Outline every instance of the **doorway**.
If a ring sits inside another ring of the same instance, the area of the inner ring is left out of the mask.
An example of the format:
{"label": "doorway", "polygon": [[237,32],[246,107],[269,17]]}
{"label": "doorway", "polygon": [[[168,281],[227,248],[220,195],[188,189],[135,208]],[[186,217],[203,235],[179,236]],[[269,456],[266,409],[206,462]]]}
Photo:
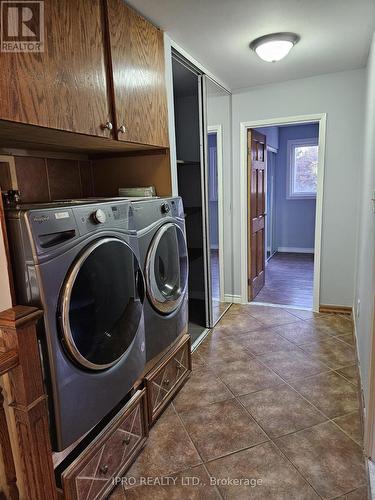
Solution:
{"label": "doorway", "polygon": [[222,189],[223,161],[229,166],[230,150],[230,119],[231,113],[229,92],[203,74],[177,51],[172,51],[172,66],[176,154],[177,190],[183,201],[189,262],[188,302],[189,316],[188,328],[193,344],[205,335],[206,329],[213,328],[222,315],[231,304],[232,290],[231,269],[227,269],[226,280],[223,271],[223,259],[231,255],[231,239],[224,244],[223,235],[231,221],[223,216],[223,194]]}
{"label": "doorway", "polygon": [[242,274],[242,301],[265,304],[319,310],[320,252],[324,159],[325,115],[313,115],[310,120],[306,117],[265,121],[241,124],[241,174],[242,180],[241,205],[241,226],[245,231],[245,239],[242,234],[242,270],[246,272]]}
{"label": "doorway", "polygon": [[183,201],[185,218],[185,223],[189,262],[188,301],[189,321],[188,327],[193,343],[205,331],[207,323],[206,270],[204,250],[205,240],[203,186],[202,182],[204,165],[202,161],[200,147],[201,120],[200,99],[200,75],[195,69],[176,56],[172,58],[173,87],[176,143],[178,192]]}

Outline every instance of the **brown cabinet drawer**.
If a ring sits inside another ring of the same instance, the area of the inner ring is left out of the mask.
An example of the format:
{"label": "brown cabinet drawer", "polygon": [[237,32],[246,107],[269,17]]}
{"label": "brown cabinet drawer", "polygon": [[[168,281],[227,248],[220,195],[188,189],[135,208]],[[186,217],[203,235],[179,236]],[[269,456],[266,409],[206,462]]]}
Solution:
{"label": "brown cabinet drawer", "polygon": [[116,416],[93,442],[62,474],[62,481],[65,500],[87,500],[102,499],[113,487],[113,478],[123,473],[132,462],[142,447],[147,437],[146,404],[145,389],[136,392],[121,412]]}
{"label": "brown cabinet drawer", "polygon": [[149,424],[151,425],[157,418],[179,389],[183,384],[191,372],[191,362],[190,339],[190,335],[184,335],[179,344],[161,360],[157,366],[145,376],[147,394]]}

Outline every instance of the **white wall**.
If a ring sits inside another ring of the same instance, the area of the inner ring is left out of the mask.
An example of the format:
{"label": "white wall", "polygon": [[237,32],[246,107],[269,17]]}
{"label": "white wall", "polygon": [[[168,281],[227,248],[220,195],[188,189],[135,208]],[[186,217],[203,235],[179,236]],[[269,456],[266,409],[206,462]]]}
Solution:
{"label": "white wall", "polygon": [[361,69],[296,80],[233,92],[232,104],[233,112],[233,192],[234,248],[238,252],[234,257],[235,294],[240,292],[240,184],[240,122],[309,114],[327,113],[326,155],[324,188],[320,303],[337,305],[352,306],[356,245],[356,227],[358,220],[358,185],[362,162],[361,150],[363,129],[365,70]]}
{"label": "white wall", "polygon": [[369,375],[369,365],[371,349],[371,338],[373,319],[373,311],[375,287],[375,281],[374,277],[375,271],[374,255],[375,241],[375,217],[373,203],[370,199],[374,197],[375,181],[375,36],[374,36],[367,69],[367,83],[366,106],[364,141],[364,168],[359,192],[360,208],[357,265],[357,280],[354,306],[355,312],[360,299],[359,316],[355,319],[361,375],[366,407],[368,403]]}

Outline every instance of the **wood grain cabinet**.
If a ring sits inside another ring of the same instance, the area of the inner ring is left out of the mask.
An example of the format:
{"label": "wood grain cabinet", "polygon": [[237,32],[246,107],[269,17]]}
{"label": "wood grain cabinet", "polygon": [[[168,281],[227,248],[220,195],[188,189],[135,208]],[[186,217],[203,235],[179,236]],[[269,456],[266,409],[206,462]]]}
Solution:
{"label": "wood grain cabinet", "polygon": [[112,132],[103,126],[111,120],[111,110],[107,85],[107,64],[106,60],[104,10],[101,0],[44,0],[44,52],[0,52],[1,77],[0,82],[0,119],[103,137],[110,137]]}
{"label": "wood grain cabinet", "polygon": [[145,389],[136,392],[127,405],[90,445],[76,459],[62,474],[63,495],[65,500],[96,500],[103,499],[114,487],[113,478],[121,475],[130,465],[144,445],[147,438],[147,423]]}
{"label": "wood grain cabinet", "polygon": [[145,379],[146,385],[149,423],[151,426],[160,415],[179,389],[182,387],[191,372],[191,358],[190,337],[188,334],[183,336],[180,342],[169,352],[166,355],[154,369],[146,375]]}
{"label": "wood grain cabinet", "polygon": [[106,0],[108,21],[109,47],[112,68],[116,131],[119,140],[165,147],[169,144],[165,77],[163,33],[125,4],[123,0]]}
{"label": "wood grain cabinet", "polygon": [[[168,146],[168,126],[164,60],[163,33],[120,0],[44,0],[44,50],[40,52],[0,52],[1,77],[0,82],[0,125],[4,128],[8,123],[34,125],[93,136],[119,139],[125,148],[136,149],[137,144],[164,148]],[[34,130],[27,138],[27,130],[15,129],[15,140],[31,141]],[[63,140],[69,145],[69,137],[65,136]],[[43,143],[43,134],[39,141]]]}

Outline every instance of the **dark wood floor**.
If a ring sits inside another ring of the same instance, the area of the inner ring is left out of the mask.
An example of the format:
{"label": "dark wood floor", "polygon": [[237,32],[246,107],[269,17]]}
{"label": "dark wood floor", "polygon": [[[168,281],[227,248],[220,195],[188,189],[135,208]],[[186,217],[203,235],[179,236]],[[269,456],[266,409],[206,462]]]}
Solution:
{"label": "dark wood floor", "polygon": [[313,254],[287,253],[276,253],[268,262],[266,269],[266,284],[253,301],[258,302],[287,305],[310,308],[313,304],[313,274],[314,258]]}

